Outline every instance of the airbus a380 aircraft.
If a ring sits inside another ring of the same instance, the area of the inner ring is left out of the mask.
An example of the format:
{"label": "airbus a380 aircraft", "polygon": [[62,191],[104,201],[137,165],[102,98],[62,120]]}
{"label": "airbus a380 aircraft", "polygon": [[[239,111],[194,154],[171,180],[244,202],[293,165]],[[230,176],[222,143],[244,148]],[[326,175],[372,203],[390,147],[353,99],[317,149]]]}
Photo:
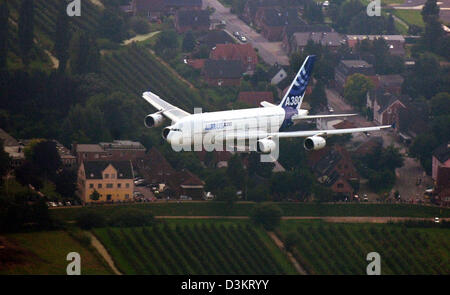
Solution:
{"label": "airbus a380 aircraft", "polygon": [[172,121],[169,127],[164,128],[162,137],[174,147],[185,146],[191,147],[196,142],[196,138],[200,138],[204,145],[205,140],[212,145],[218,141],[241,140],[254,142],[254,146],[247,144],[250,149],[265,154],[270,153],[277,148],[278,138],[299,137],[305,137],[304,146],[306,150],[315,150],[323,148],[326,144],[325,137],[332,135],[361,132],[376,131],[391,127],[391,125],[359,128],[324,130],[316,130],[283,132],[283,130],[294,124],[295,121],[309,119],[353,116],[354,114],[317,115],[308,115],[308,111],[300,108],[308,82],[311,76],[316,56],[310,55],[306,59],[286,94],[278,106],[265,101],[261,103],[262,107],[246,109],[191,114],[168,103],[152,92],[143,92],[143,98],[159,111],[145,116],[144,125],[149,128],[162,125],[165,117]]}

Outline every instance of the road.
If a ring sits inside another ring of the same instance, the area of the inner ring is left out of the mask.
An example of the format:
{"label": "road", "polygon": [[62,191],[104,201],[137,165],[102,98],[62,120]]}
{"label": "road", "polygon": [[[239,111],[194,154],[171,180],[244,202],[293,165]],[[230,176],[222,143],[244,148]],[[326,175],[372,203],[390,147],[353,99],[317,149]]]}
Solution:
{"label": "road", "polygon": [[[417,221],[434,221],[434,218],[403,217],[382,217],[360,216],[325,216],[321,217],[313,216],[283,216],[281,220],[322,220],[327,222],[340,223],[380,223],[397,222],[410,220]],[[249,219],[249,216],[155,216],[155,218],[160,219]],[[450,221],[450,218],[440,218],[441,221]]]}
{"label": "road", "polygon": [[[352,143],[359,144],[368,140],[372,137],[382,137],[383,141],[383,147],[387,147],[391,145],[399,149],[400,153],[404,156],[404,166],[400,168],[396,169],[395,173],[397,177],[396,184],[394,185],[393,192],[398,190],[401,197],[404,201],[415,203],[418,201],[424,201],[423,194],[426,189],[432,185],[432,181],[431,177],[426,175],[420,164],[420,162],[413,158],[408,157],[407,150],[405,146],[396,141],[394,132],[391,130],[386,130],[382,131],[370,132],[370,136],[368,136],[363,133],[353,134]],[[326,89],[326,93],[329,105],[338,113],[355,112],[349,104],[345,102],[342,96],[333,89]],[[363,127],[374,126],[375,124],[366,120],[362,115],[350,117],[347,119],[359,127]],[[366,186],[361,184],[360,194],[366,193],[370,201],[374,201],[377,197],[376,195],[367,190]],[[420,183],[418,186],[416,183],[420,178]]]}
{"label": "road", "polygon": [[239,19],[237,15],[231,13],[229,8],[225,7],[217,0],[203,0],[203,8],[211,7],[215,9],[215,11],[210,18],[213,19],[226,22],[226,30],[231,34],[237,31],[244,35],[248,39],[248,43],[252,44],[253,47],[258,49],[258,52],[260,56],[267,64],[272,65],[276,63],[283,65],[289,65],[289,61],[288,57],[282,48],[281,42],[270,42],[240,19]]}

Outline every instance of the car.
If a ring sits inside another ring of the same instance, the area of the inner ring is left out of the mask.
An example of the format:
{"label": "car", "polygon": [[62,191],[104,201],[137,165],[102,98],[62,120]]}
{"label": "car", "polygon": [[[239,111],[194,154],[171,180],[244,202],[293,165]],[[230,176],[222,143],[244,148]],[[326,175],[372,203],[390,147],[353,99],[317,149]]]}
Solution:
{"label": "car", "polygon": [[440,223],[440,218],[439,217],[435,217],[434,220],[435,223]]}
{"label": "car", "polygon": [[247,42],[247,38],[245,36],[241,36],[240,39],[241,42]]}
{"label": "car", "polygon": [[367,196],[363,197],[363,202],[368,202],[369,201]]}
{"label": "car", "polygon": [[236,31],[236,32],[233,33],[234,36],[238,38],[239,38],[240,34],[240,33]]}
{"label": "car", "polygon": [[65,204],[67,206],[71,206],[72,205],[70,201],[66,201]]}
{"label": "car", "polygon": [[331,113],[335,112],[334,111],[334,109],[330,106],[328,104],[328,111]]}
{"label": "car", "polygon": [[60,206],[64,206],[62,202],[58,202],[57,205]]}
{"label": "car", "polygon": [[180,195],[180,200],[192,200],[192,197],[190,197],[186,195]]}

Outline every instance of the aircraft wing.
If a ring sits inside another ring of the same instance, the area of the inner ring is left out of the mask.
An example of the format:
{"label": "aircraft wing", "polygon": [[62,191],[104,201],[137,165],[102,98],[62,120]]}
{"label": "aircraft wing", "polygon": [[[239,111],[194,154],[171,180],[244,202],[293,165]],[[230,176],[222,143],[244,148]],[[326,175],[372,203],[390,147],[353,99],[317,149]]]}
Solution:
{"label": "aircraft wing", "polygon": [[300,115],[294,116],[293,115],[292,120],[303,120],[314,119],[323,118],[327,118],[344,117],[355,116],[358,114],[333,114],[329,115]]}
{"label": "aircraft wing", "polygon": [[340,129],[324,130],[316,130],[300,131],[269,133],[268,136],[274,136],[279,138],[300,137],[308,137],[317,135],[322,136],[334,135],[343,134],[374,131],[378,131],[382,129],[391,128],[393,125],[386,125],[382,126],[367,127],[357,128]]}
{"label": "aircraft wing", "polygon": [[175,122],[186,116],[190,115],[189,113],[177,107],[176,107],[160,98],[159,96],[149,91],[143,93],[143,98],[159,111],[159,113],[160,113],[165,116],[171,120]]}

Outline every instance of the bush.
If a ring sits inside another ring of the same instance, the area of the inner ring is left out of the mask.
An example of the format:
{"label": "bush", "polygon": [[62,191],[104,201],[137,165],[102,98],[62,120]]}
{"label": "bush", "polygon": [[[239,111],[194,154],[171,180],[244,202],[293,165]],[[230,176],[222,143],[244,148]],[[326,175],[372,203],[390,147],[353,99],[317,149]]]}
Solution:
{"label": "bush", "polygon": [[251,219],[255,224],[259,224],[263,226],[267,230],[272,230],[277,227],[280,223],[282,214],[282,210],[276,205],[272,204],[260,204],[255,206],[251,215]]}
{"label": "bush", "polygon": [[89,230],[95,227],[102,227],[106,225],[106,224],[105,220],[103,216],[95,212],[91,211],[86,211],[79,214],[76,220],[76,224],[81,228],[87,230]]}
{"label": "bush", "polygon": [[138,34],[145,34],[149,33],[150,29],[150,27],[149,23],[145,18],[141,17],[132,17],[130,21],[130,27]]}
{"label": "bush", "polygon": [[125,210],[121,210],[114,214],[109,221],[110,226],[126,227],[139,226],[146,226],[154,224],[154,214],[134,208],[130,208]]}

